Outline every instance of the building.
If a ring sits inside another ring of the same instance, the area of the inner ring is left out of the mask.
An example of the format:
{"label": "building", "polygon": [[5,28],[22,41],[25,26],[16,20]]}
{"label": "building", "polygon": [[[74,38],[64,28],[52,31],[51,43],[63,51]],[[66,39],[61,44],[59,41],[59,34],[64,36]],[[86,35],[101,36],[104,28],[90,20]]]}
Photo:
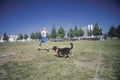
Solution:
{"label": "building", "polygon": [[90,24],[89,26],[88,24],[88,37],[89,35],[92,39],[94,37],[93,34],[93,30],[94,26]]}
{"label": "building", "polygon": [[18,37],[17,35],[10,35],[9,38],[9,42],[16,42]]}
{"label": "building", "polygon": [[83,38],[84,36],[84,38],[93,37],[93,35],[90,36],[90,32],[92,34],[94,26],[91,24],[86,27],[82,27],[82,28],[84,32]]}
{"label": "building", "polygon": [[88,24],[88,31],[91,31],[89,30],[93,31],[94,26],[90,24],[89,26]]}
{"label": "building", "polygon": [[0,38],[0,42],[4,42],[3,37],[2,35]]}
{"label": "building", "polygon": [[88,37],[88,28],[86,27],[82,27],[82,28],[84,32],[83,38],[84,36],[85,38]]}

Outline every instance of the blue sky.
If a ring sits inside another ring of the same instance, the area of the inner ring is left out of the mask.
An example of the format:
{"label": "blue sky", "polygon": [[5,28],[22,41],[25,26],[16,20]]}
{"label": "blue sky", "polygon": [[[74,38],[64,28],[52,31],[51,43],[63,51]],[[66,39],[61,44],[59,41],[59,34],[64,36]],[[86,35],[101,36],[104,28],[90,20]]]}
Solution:
{"label": "blue sky", "polygon": [[103,32],[108,32],[109,29],[111,25],[118,26],[116,25],[120,24],[120,4],[119,0],[0,0],[0,35],[2,35],[5,31],[8,35],[13,34],[11,35],[16,35],[20,33],[25,34],[30,34],[33,32],[38,32],[40,28],[40,27],[45,26],[48,30],[50,32],[53,25],[54,23],[57,30],[60,26],[64,27],[64,29],[68,31],[70,27],[71,28],[74,28],[75,25],[77,25],[79,29],[81,27],[85,27],[89,24],[93,24],[93,25],[97,22],[101,27],[103,30]]}

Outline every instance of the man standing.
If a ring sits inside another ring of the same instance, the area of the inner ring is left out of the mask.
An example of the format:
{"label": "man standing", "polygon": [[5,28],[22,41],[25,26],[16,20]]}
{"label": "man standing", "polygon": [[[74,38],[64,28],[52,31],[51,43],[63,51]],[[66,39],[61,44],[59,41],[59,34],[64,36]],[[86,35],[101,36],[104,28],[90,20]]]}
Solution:
{"label": "man standing", "polygon": [[44,27],[43,26],[40,30],[41,36],[40,41],[40,45],[39,43],[40,47],[38,47],[38,50],[42,49],[41,48],[42,43],[44,43],[45,44],[47,48],[46,49],[48,52],[49,50],[49,49],[47,45],[46,45],[47,39],[46,34],[47,36],[47,29]]}

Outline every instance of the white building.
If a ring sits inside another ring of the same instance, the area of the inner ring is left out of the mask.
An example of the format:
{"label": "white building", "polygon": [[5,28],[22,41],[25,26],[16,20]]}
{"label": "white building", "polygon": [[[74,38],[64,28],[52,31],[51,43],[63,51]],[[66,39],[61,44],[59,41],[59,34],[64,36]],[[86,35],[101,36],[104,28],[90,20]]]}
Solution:
{"label": "white building", "polygon": [[[86,37],[90,37],[89,36],[90,31],[93,31],[94,26],[91,24],[86,27],[82,27],[82,28],[84,32],[84,33],[83,37],[88,38]],[[93,35],[90,36],[93,37]]]}
{"label": "white building", "polygon": [[16,42],[18,37],[17,35],[10,35],[9,38],[9,42]]}
{"label": "white building", "polygon": [[93,31],[94,26],[92,25],[88,25],[88,31],[91,31],[89,30]]}
{"label": "white building", "polygon": [[4,42],[3,37],[4,36],[1,36],[0,41],[0,42]]}
{"label": "white building", "polygon": [[88,28],[86,27],[82,27],[82,28],[84,32],[83,38],[84,36],[86,38],[88,35]]}
{"label": "white building", "polygon": [[[93,34],[93,30],[94,26],[91,24],[89,25],[88,26],[88,33],[89,33]],[[89,35],[91,37],[93,38],[95,36],[91,35],[92,36]]]}

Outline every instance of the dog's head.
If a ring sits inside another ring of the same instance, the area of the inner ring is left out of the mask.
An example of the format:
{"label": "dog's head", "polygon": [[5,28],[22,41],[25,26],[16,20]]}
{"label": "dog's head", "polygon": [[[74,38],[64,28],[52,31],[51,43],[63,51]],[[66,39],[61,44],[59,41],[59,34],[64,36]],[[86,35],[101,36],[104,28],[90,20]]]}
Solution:
{"label": "dog's head", "polygon": [[53,46],[52,50],[55,50],[56,52],[57,46]]}

